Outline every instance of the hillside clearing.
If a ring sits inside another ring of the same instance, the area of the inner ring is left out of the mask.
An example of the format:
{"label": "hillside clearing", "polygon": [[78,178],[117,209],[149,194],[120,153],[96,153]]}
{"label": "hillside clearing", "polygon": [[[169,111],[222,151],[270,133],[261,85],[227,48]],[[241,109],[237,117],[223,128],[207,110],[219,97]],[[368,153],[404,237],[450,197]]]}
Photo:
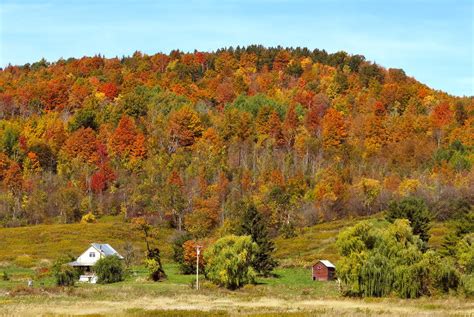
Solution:
{"label": "hillside clearing", "polygon": [[[138,251],[137,256],[142,257],[145,246],[141,232],[132,229],[132,225],[117,217],[108,217],[98,222],[91,224],[55,224],[13,228],[0,228],[0,263],[14,261],[18,256],[27,255],[36,260],[46,259],[53,260],[63,255],[70,254],[77,257],[92,242],[110,243],[119,253],[123,251],[123,247],[126,242],[131,242]],[[278,237],[274,240],[276,245],[275,257],[279,260],[281,266],[299,267],[309,267],[316,259],[328,259],[335,263],[339,258],[335,246],[335,242],[339,231],[360,221],[368,218],[356,218],[352,219],[336,220],[301,229],[296,237],[288,239]],[[165,261],[171,261],[172,253],[172,248],[171,244],[175,230],[167,228],[161,228],[157,230],[160,250]],[[442,237],[446,234],[447,230],[445,223],[434,223],[430,232],[432,236],[429,243],[436,248],[441,245]],[[368,219],[381,219],[381,213]]]}

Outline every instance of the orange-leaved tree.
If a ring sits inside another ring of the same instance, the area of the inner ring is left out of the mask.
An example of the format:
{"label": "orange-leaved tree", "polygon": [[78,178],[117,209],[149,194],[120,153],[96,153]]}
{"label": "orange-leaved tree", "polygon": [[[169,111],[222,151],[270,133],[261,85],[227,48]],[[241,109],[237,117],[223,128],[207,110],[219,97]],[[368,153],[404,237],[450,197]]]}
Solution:
{"label": "orange-leaved tree", "polygon": [[173,144],[185,147],[190,146],[194,144],[197,138],[201,137],[202,133],[204,129],[202,125],[201,121],[196,111],[187,106],[186,106],[174,112],[170,115],[168,128],[171,140]]}
{"label": "orange-leaved tree", "polygon": [[339,150],[346,141],[348,134],[347,128],[347,124],[344,117],[342,113],[332,108],[330,108],[324,116],[322,120],[322,127],[323,145],[325,149],[330,150]]}

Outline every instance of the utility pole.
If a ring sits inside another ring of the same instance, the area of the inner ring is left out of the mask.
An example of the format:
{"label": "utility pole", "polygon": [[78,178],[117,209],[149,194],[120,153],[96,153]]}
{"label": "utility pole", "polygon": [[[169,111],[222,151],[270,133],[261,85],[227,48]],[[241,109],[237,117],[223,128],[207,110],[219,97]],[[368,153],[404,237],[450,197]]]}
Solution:
{"label": "utility pole", "polygon": [[196,245],[196,251],[197,257],[196,255],[197,260],[196,265],[196,290],[199,290],[199,259],[200,253],[202,246],[198,245]]}

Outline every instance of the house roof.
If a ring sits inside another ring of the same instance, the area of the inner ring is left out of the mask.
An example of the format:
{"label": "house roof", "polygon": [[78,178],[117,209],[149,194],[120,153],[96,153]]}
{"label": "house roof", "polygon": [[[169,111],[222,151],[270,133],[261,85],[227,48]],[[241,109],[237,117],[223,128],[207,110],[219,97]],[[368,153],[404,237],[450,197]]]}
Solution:
{"label": "house roof", "polygon": [[71,266],[83,266],[85,265],[76,261],[71,262],[67,263]]}
{"label": "house roof", "polygon": [[324,265],[329,268],[336,268],[334,264],[333,264],[328,260],[320,260],[317,263],[321,262]]}
{"label": "house roof", "polygon": [[91,246],[93,247],[104,255],[107,256],[115,255],[119,257],[119,258],[123,258],[115,249],[108,244],[106,244],[92,243]]}

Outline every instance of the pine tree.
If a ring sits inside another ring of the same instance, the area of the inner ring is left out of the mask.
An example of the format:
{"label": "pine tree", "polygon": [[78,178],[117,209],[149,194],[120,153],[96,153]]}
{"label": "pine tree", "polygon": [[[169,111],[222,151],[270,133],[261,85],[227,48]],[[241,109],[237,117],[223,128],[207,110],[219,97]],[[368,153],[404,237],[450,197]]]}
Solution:
{"label": "pine tree", "polygon": [[244,204],[244,212],[241,225],[239,232],[240,235],[247,235],[251,236],[253,242],[255,242],[259,247],[252,265],[257,272],[262,275],[268,276],[277,265],[277,262],[272,258],[272,254],[275,249],[274,243],[270,239],[263,219],[253,203]]}
{"label": "pine tree", "polygon": [[454,214],[448,224],[450,228],[450,232],[444,237],[440,251],[443,254],[449,256],[455,256],[457,252],[457,246],[459,242],[465,236],[473,232],[474,232],[474,210],[470,204],[467,200],[460,199],[452,203],[451,207],[454,211]]}
{"label": "pine tree", "polygon": [[413,197],[408,197],[399,202],[393,201],[389,204],[388,208],[388,212],[386,218],[388,221],[393,222],[397,219],[408,219],[415,235],[419,235],[420,239],[424,242],[427,243],[430,237],[429,232],[432,216],[424,200],[419,198]]}

